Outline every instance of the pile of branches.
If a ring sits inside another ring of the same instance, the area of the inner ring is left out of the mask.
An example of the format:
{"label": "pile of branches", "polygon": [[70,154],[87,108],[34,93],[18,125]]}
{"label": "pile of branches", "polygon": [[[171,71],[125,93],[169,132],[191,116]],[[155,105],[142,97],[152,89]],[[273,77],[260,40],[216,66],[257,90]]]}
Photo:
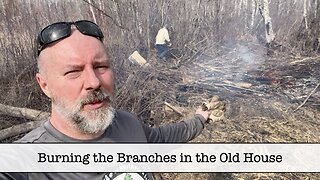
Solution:
{"label": "pile of branches", "polygon": [[175,65],[173,61],[167,62],[161,61],[155,57],[152,57],[148,65],[143,67],[133,63],[129,61],[126,66],[121,67],[127,72],[123,77],[119,77],[117,82],[118,86],[116,94],[116,104],[117,108],[126,110],[134,113],[142,120],[148,123],[159,125],[163,120],[163,110],[165,102],[171,102],[176,103],[177,84],[182,81],[183,74],[177,69],[171,67]]}

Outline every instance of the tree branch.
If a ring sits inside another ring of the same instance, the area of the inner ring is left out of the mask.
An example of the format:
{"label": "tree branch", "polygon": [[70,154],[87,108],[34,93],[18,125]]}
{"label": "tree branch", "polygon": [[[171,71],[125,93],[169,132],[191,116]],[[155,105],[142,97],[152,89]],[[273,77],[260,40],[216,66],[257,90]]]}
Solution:
{"label": "tree branch", "polygon": [[40,125],[41,123],[41,121],[32,121],[30,122],[24,123],[17,125],[1,130],[0,131],[0,140],[3,140],[20,134],[28,132],[34,129]]}
{"label": "tree branch", "polygon": [[180,116],[184,116],[182,112],[177,109],[177,108],[166,102],[164,102],[164,104],[175,112],[179,114]]}
{"label": "tree branch", "polygon": [[300,105],[294,110],[292,111],[295,112],[296,111],[304,105],[311,96],[316,90],[319,86],[320,84],[319,82],[316,86],[307,97],[303,102],[301,105]]}
{"label": "tree branch", "polygon": [[40,121],[46,119],[50,116],[50,113],[37,110],[32,109],[15,107],[2,104],[0,104],[0,115],[6,115],[14,117],[24,118],[35,121]]}
{"label": "tree branch", "polygon": [[86,0],[81,0],[86,3],[90,6],[94,8],[100,12],[104,15],[111,19],[112,22],[117,26],[122,29],[129,30],[129,29],[121,25],[115,20],[114,19],[114,18],[109,15],[98,7],[94,5],[90,2],[89,2]]}

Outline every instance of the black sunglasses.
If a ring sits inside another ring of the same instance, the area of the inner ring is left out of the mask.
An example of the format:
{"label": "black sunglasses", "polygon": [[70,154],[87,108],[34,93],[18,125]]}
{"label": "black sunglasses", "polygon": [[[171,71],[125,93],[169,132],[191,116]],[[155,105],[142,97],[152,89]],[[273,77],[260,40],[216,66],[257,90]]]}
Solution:
{"label": "black sunglasses", "polygon": [[71,25],[75,25],[75,26],[82,34],[98,38],[101,42],[102,41],[104,36],[101,30],[98,25],[93,22],[86,20],[79,20],[81,21],[71,22],[58,22],[50,25],[46,27],[39,33],[38,38],[38,57],[40,53],[47,45],[67,37],[71,35]]}

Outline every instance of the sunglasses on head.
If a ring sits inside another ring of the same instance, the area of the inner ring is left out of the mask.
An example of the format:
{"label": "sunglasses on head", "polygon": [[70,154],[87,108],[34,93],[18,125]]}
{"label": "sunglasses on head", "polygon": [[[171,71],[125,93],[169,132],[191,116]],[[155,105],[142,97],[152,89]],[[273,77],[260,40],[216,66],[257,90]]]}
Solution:
{"label": "sunglasses on head", "polygon": [[98,38],[101,42],[103,38],[104,37],[102,32],[98,25],[90,21],[84,20],[79,20],[81,21],[71,22],[58,22],[50,25],[46,27],[39,33],[38,38],[38,57],[40,53],[47,45],[48,45],[52,43],[65,38],[71,35],[71,25],[74,25],[77,29],[80,32],[85,35],[86,35]]}

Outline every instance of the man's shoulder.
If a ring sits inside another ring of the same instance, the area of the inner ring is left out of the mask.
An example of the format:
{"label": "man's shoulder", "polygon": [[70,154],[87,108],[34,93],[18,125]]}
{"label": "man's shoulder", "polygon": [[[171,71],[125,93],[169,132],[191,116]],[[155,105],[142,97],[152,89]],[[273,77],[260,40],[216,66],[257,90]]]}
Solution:
{"label": "man's shoulder", "polygon": [[117,110],[116,117],[115,117],[120,123],[124,123],[128,124],[140,122],[139,118],[134,114],[130,112],[122,110]]}
{"label": "man's shoulder", "polygon": [[112,125],[109,129],[108,138],[112,139],[115,142],[147,142],[146,136],[143,127],[144,127],[142,121],[140,121],[138,117],[130,112],[119,110],[118,109],[115,118],[115,120]]}
{"label": "man's shoulder", "polygon": [[117,110],[117,112],[115,118],[115,124],[123,126],[140,126],[145,123],[135,114],[127,111],[121,110]]}
{"label": "man's shoulder", "polygon": [[48,121],[44,121],[46,122],[41,123],[41,125],[35,129],[26,134],[25,136],[15,142],[22,143],[30,143],[39,142],[43,142],[46,137],[44,136],[48,136],[48,134],[44,126],[44,124]]}
{"label": "man's shoulder", "polygon": [[122,118],[126,118],[137,119],[138,117],[134,114],[130,112],[123,110],[117,110],[116,113],[116,117],[119,118],[119,117]]}
{"label": "man's shoulder", "polygon": [[168,32],[168,29],[164,27],[165,28],[162,28],[163,33],[164,32]]}

